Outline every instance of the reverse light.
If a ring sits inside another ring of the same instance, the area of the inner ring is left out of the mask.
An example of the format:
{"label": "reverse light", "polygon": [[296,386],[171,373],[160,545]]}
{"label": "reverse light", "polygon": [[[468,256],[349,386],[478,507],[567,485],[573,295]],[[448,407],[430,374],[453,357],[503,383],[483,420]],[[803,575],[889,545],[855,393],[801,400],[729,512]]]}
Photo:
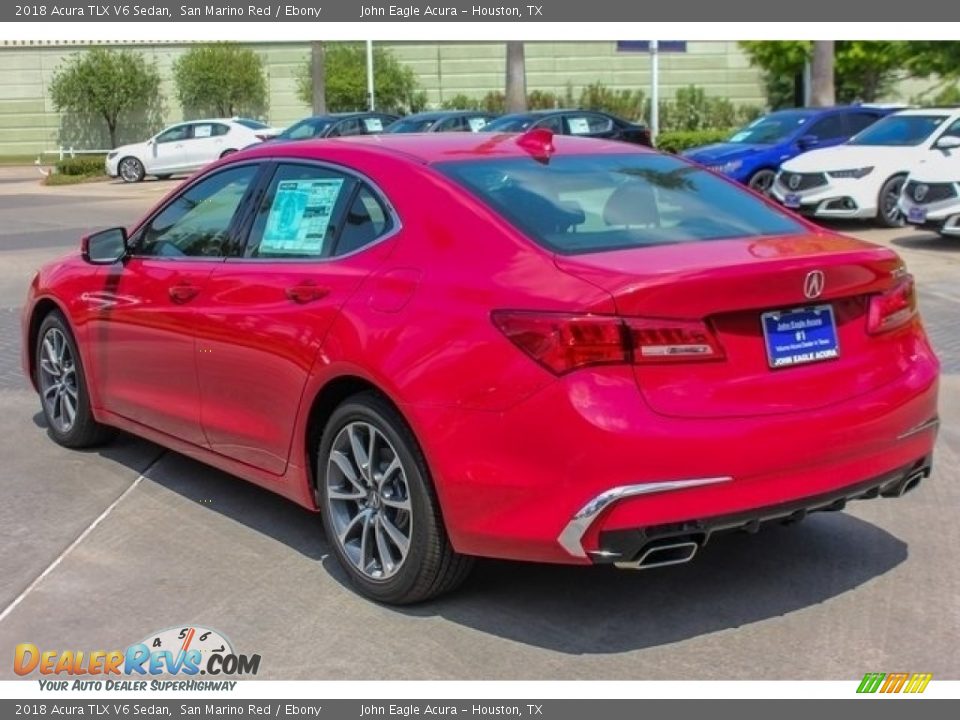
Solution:
{"label": "reverse light", "polygon": [[725,355],[717,339],[704,322],[697,321],[627,318],[614,316],[521,311],[493,311],[492,322],[511,342],[552,373],[560,375],[588,366],[619,364],[639,364],[673,362],[687,362],[722,359]]}
{"label": "reverse light", "polygon": [[867,332],[871,334],[878,334],[890,331],[909,323],[917,314],[917,305],[914,278],[909,274],[893,288],[881,294],[871,297],[868,312]]}
{"label": "reverse light", "polygon": [[828,172],[828,175],[834,178],[841,179],[846,178],[859,179],[868,175],[873,171],[874,167],[872,166],[858,168],[833,171]]}

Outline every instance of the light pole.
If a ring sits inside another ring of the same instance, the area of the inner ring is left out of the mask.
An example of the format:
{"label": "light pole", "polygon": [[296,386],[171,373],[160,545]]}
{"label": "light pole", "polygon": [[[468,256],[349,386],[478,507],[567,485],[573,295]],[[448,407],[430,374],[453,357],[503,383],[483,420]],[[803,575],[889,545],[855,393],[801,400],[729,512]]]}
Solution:
{"label": "light pole", "polygon": [[659,131],[659,52],[658,40],[650,40],[649,49],[651,57],[651,102],[650,129],[651,141],[655,141]]}
{"label": "light pole", "polygon": [[372,40],[366,40],[366,47],[367,90],[368,108],[372,112],[375,108],[374,84],[373,51],[373,45]]}

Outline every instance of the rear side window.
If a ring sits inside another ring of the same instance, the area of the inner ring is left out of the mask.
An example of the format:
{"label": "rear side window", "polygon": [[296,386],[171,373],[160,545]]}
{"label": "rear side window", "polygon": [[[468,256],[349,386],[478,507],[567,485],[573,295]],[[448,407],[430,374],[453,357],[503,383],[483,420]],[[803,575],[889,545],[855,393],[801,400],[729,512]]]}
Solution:
{"label": "rear side window", "polygon": [[566,117],[567,124],[570,135],[587,135],[607,133],[613,130],[613,123],[611,119],[603,116],[590,114],[582,115],[570,115]]}
{"label": "rear side window", "polygon": [[741,237],[760,237],[803,232],[804,226],[749,192],[705,170],[674,157],[649,154],[606,155],[560,156],[543,163],[530,158],[519,158],[443,163],[436,166],[441,172],[467,188],[539,244],[558,252],[567,254]]}
{"label": "rear side window", "polygon": [[330,168],[309,165],[283,164],[278,167],[267,191],[258,205],[245,252],[245,257],[277,259],[317,259],[341,256],[361,249],[392,229],[392,218],[370,188],[354,177]]}

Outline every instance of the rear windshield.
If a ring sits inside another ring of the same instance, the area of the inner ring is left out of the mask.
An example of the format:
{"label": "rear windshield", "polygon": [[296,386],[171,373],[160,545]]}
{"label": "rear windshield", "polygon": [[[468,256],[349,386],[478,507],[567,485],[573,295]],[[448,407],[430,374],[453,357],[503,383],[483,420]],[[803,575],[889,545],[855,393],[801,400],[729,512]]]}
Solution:
{"label": "rear windshield", "polygon": [[884,118],[868,127],[850,140],[847,144],[865,146],[914,146],[922,144],[948,117],[941,115],[892,115]]}
{"label": "rear windshield", "polygon": [[531,158],[518,158],[440,163],[436,168],[471,191],[535,241],[559,253],[569,254],[740,237],[760,237],[804,232],[803,225],[750,192],[674,156],[639,154],[559,156],[544,164]]}

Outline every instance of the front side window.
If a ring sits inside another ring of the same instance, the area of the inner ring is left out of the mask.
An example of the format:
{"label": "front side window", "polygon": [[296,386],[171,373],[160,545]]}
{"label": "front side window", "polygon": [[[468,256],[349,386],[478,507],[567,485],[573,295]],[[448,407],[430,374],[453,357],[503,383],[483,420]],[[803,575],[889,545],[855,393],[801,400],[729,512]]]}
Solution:
{"label": "front side window", "polygon": [[960,120],[957,120],[948,127],[942,134],[942,136],[960,137]]}
{"label": "front side window", "polygon": [[330,137],[349,136],[359,135],[364,133],[363,125],[359,119],[355,118],[351,118],[341,122],[333,128],[329,134]]}
{"label": "front side window", "polygon": [[835,114],[815,122],[806,133],[807,134],[819,140],[829,140],[843,137],[846,133],[846,127],[844,121],[843,116],[839,114]]}
{"label": "front side window", "polygon": [[745,237],[753,238],[804,232],[802,224],[747,191],[700,168],[672,156],[629,154],[561,156],[543,164],[531,158],[519,158],[441,163],[435,167],[479,197],[537,243],[564,255],[617,249]]}
{"label": "front side window", "polygon": [[860,132],[864,129],[875,123],[879,119],[879,115],[861,112],[857,112],[847,115],[847,119],[848,127],[847,134],[852,136]]}
{"label": "front side window", "polygon": [[555,134],[563,134],[563,120],[561,116],[558,115],[554,116],[550,116],[536,123],[535,126],[538,129],[546,129]]}
{"label": "front side window", "polygon": [[485,131],[502,132],[522,132],[531,126],[536,119],[536,116],[526,115],[511,115],[498,118],[490,122],[483,128]]}
{"label": "front side window", "polygon": [[228,251],[230,226],[244,195],[258,173],[258,165],[245,165],[221,171],[190,186],[151,220],[134,244],[134,254],[141,256],[178,258],[187,257],[224,257]]}
{"label": "front side window", "polygon": [[333,124],[333,120],[323,119],[314,119],[310,118],[299,122],[291,126],[279,136],[280,139],[291,140],[300,140],[323,136],[324,132]]}
{"label": "front side window", "polygon": [[862,146],[919,146],[926,140],[947,120],[947,116],[941,115],[891,115],[880,120],[863,131],[850,140],[848,144]]}
{"label": "front side window", "polygon": [[385,234],[392,227],[392,220],[372,191],[358,179],[330,168],[296,164],[283,164],[278,167],[267,191],[257,210],[245,253],[245,257],[277,259],[315,259],[335,257],[356,251]]}
{"label": "front side window", "polygon": [[181,125],[170,128],[156,137],[156,143],[166,143],[180,141],[187,139],[190,135],[190,125]]}

